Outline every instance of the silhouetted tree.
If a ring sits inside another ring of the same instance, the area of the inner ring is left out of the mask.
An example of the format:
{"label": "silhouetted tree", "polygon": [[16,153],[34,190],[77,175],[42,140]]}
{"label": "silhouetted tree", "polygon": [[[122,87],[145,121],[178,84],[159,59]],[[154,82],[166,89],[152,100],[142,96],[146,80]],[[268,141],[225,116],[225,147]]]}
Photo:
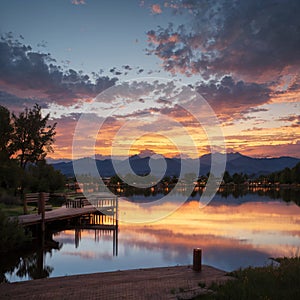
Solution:
{"label": "silhouetted tree", "polygon": [[32,192],[52,192],[63,189],[65,185],[66,181],[65,176],[58,171],[54,169],[52,165],[48,165],[45,160],[40,160],[37,164],[29,166],[26,175],[26,187]]}
{"label": "silhouetted tree", "polygon": [[223,178],[225,184],[232,182],[232,178],[227,170],[226,172],[225,170]]}
{"label": "silhouetted tree", "polygon": [[293,169],[292,167],[291,174],[291,179],[293,183],[300,183],[300,161]]}
{"label": "silhouetted tree", "polygon": [[12,136],[14,128],[11,122],[11,118],[10,113],[8,109],[0,105],[0,189],[8,191],[14,191],[16,187],[20,184],[20,179],[22,173],[18,166],[18,165],[14,159],[10,159],[12,152],[11,146]]}
{"label": "silhouetted tree", "polygon": [[247,179],[247,176],[245,174],[241,173],[234,173],[232,177],[233,182],[236,184],[240,184],[244,183]]}
{"label": "silhouetted tree", "polygon": [[290,168],[285,168],[284,170],[280,172],[280,179],[279,177],[280,183],[284,184],[288,184],[292,183],[291,176],[291,172]]}
{"label": "silhouetted tree", "polygon": [[2,106],[0,106],[0,153],[2,154],[1,159],[3,159],[5,154],[9,159],[10,153],[9,147],[11,140],[13,131],[13,127],[11,123],[10,113],[8,109]]}
{"label": "silhouetted tree", "polygon": [[110,180],[110,184],[117,184],[118,182],[121,183],[122,181],[118,175],[115,175],[111,177]]}
{"label": "silhouetted tree", "polygon": [[56,123],[53,125],[48,125],[50,115],[48,113],[44,118],[42,115],[40,106],[37,104],[31,109],[25,109],[25,111],[20,113],[19,116],[12,114],[12,118],[14,125],[14,132],[12,136],[12,148],[18,159],[22,169],[25,169],[29,162],[34,163],[45,158],[48,152],[52,152],[52,145],[54,141]]}

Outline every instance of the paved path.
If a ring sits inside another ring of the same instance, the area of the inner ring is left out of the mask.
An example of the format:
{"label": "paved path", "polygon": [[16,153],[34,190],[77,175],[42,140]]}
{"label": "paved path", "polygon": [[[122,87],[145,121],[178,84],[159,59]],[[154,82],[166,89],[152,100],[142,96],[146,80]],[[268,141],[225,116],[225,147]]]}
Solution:
{"label": "paved path", "polygon": [[134,300],[153,299],[189,299],[194,296],[204,293],[208,290],[199,286],[199,283],[204,283],[207,288],[213,281],[218,282],[223,282],[232,278],[224,275],[227,273],[209,266],[203,266],[202,271],[198,273],[193,271],[190,266],[178,266],[176,267],[159,268],[132,270],[69,276],[43,279],[14,283],[10,283],[0,284],[0,299],[69,299],[130,299]]}

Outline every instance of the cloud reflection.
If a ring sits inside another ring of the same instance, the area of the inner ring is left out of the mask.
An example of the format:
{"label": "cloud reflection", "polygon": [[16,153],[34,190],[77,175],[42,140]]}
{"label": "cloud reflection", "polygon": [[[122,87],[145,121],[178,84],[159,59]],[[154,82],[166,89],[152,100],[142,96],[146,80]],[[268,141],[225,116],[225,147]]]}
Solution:
{"label": "cloud reflection", "polygon": [[299,238],[300,233],[299,226],[299,208],[295,205],[287,205],[281,202],[267,202],[245,203],[234,207],[225,205],[213,206],[208,206],[200,211],[198,202],[194,201],[183,206],[170,217],[151,225],[143,226],[122,225],[119,242],[125,244],[153,251],[160,251],[167,263],[187,264],[191,262],[192,249],[199,247],[203,249],[203,258],[205,263],[227,270],[232,270],[244,266],[252,265],[253,266],[267,263],[267,258],[275,256],[291,256],[299,252],[300,245]]}

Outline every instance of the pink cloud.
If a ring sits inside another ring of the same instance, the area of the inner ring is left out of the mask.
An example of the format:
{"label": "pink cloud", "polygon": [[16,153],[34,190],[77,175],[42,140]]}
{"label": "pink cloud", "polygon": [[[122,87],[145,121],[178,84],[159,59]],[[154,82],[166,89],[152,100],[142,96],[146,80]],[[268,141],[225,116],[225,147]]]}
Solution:
{"label": "pink cloud", "polygon": [[243,154],[255,157],[271,157],[288,156],[300,158],[299,156],[300,150],[300,141],[296,141],[295,143],[290,143],[278,145],[263,145],[259,146],[245,147],[245,149],[240,149]]}
{"label": "pink cloud", "polygon": [[[152,37],[149,41],[149,53],[153,54],[162,59],[165,70],[174,73],[183,73],[187,75],[198,74],[208,77],[216,74],[220,76],[229,73],[237,75],[244,80],[259,82],[264,79],[273,82],[292,69],[298,74],[300,60],[296,50],[299,46],[299,17],[297,13],[300,4],[292,0],[287,0],[287,3],[274,0],[268,0],[268,9],[260,9],[256,2],[245,0],[229,2],[222,0],[207,1],[206,5],[200,5],[198,1],[165,0],[164,5],[165,10],[171,10],[173,14],[184,15],[186,21],[178,27],[175,23],[171,23],[166,27],[159,27],[155,30],[149,31]],[[165,43],[165,37],[178,33],[180,43]],[[290,78],[286,77],[283,83],[283,88],[289,85]],[[280,21],[276,20],[280,14]]]}
{"label": "pink cloud", "polygon": [[86,4],[85,0],[72,0],[71,3],[75,5],[82,5]]}
{"label": "pink cloud", "polygon": [[162,12],[162,10],[159,4],[153,4],[151,7],[152,13],[155,14],[161,14]]}

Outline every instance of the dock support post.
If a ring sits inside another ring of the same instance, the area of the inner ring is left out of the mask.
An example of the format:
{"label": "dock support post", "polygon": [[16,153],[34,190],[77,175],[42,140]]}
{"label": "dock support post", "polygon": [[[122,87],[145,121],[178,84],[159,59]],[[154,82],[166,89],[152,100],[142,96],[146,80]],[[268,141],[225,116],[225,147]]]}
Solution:
{"label": "dock support post", "polygon": [[39,195],[39,208],[41,215],[41,227],[43,233],[45,230],[45,196],[43,192],[40,192]]}
{"label": "dock support post", "polygon": [[197,248],[193,250],[193,270],[197,272],[200,272],[202,268],[202,249],[198,248]]}

